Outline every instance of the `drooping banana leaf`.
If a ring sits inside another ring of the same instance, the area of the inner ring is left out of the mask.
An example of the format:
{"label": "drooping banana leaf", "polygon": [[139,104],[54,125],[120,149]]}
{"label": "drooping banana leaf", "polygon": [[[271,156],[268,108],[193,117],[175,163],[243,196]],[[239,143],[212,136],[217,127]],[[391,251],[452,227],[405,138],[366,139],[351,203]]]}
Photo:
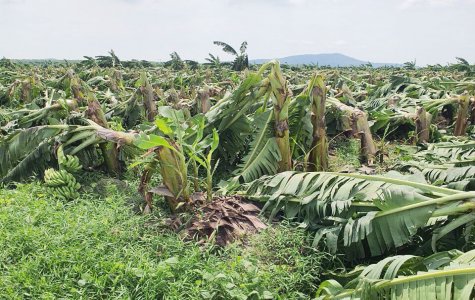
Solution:
{"label": "drooping banana leaf", "polygon": [[259,86],[261,80],[261,76],[257,74],[251,73],[232,94],[226,96],[215,105],[206,113],[207,123],[207,128],[217,128],[220,135],[220,146],[218,150],[221,157],[226,161],[233,163],[240,152],[244,150],[247,143],[247,138],[252,132],[252,128],[248,115],[250,107],[255,104],[257,96],[255,88]]}
{"label": "drooping banana leaf", "polygon": [[317,292],[317,300],[331,299],[445,299],[450,300],[467,299],[473,299],[475,282],[475,250],[464,253],[454,251],[442,252],[425,258],[409,255],[400,255],[386,258],[375,264],[367,266],[356,278],[343,286],[337,280],[328,280],[322,283]]}
{"label": "drooping banana leaf", "polygon": [[445,142],[430,144],[426,150],[418,152],[414,157],[417,160],[421,162],[426,162],[432,164],[451,164],[459,166],[464,165],[471,165],[475,164],[475,142],[471,141],[452,141],[450,142]]}
{"label": "drooping banana leaf", "polygon": [[244,182],[249,182],[258,178],[264,175],[268,175],[275,174],[277,171],[278,163],[281,158],[280,152],[273,134],[273,124],[274,124],[272,112],[273,111],[269,110],[254,118],[252,123],[256,125],[257,129],[255,134],[252,137],[252,141],[249,150],[242,160],[241,164],[238,165],[238,169],[235,170],[234,175],[241,176]]}
{"label": "drooping banana leaf", "polygon": [[52,158],[52,153],[50,148],[55,137],[68,128],[68,125],[51,125],[49,126],[39,126],[15,131],[0,140],[0,170],[1,182],[6,182],[24,179],[34,174],[41,174],[49,164]]}
{"label": "drooping banana leaf", "polygon": [[475,166],[468,166],[456,167],[448,165],[441,165],[427,164],[414,161],[410,161],[405,163],[400,167],[402,170],[406,170],[412,173],[420,172],[423,174],[427,181],[434,185],[443,186],[453,189],[465,191],[470,191],[475,190]]}
{"label": "drooping banana leaf", "polygon": [[305,150],[311,149],[313,129],[311,121],[311,109],[310,111],[311,103],[310,94],[314,85],[314,80],[311,80],[303,92],[290,102],[289,109],[289,130],[291,137],[292,154],[295,156],[298,152],[299,145],[304,147]]}
{"label": "drooping banana leaf", "polygon": [[[376,176],[356,174],[345,174],[326,172],[308,172],[304,173],[286,172],[256,180],[247,186],[245,193],[249,198],[265,202],[264,211],[270,211],[270,219],[282,210],[287,218],[295,218],[301,222],[303,226],[317,229],[315,245],[325,236],[329,250],[335,251],[339,248],[350,251],[361,257],[377,256],[409,243],[418,230],[436,225],[441,227],[446,226],[445,234],[455,229],[450,227],[453,215],[467,214],[473,211],[475,192],[462,192],[442,187],[434,186],[426,183],[422,174],[402,175],[393,171],[383,175]],[[474,220],[470,219],[463,224],[467,224]]]}

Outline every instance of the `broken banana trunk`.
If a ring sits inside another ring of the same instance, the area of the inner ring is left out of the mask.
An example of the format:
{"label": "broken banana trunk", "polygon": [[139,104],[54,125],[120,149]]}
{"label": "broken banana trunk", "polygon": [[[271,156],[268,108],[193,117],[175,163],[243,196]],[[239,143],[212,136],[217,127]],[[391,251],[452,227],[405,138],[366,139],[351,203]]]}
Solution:
{"label": "broken banana trunk", "polygon": [[147,78],[145,74],[142,74],[142,84],[140,87],[140,93],[141,93],[146,112],[147,119],[149,122],[153,122],[157,114],[157,110],[156,105],[154,99],[154,94],[153,89]]}
{"label": "broken banana trunk", "polygon": [[461,95],[460,96],[458,102],[459,106],[458,104],[457,116],[454,129],[454,136],[463,136],[465,135],[468,123],[469,104],[470,104],[469,96],[467,91],[466,91]]}
{"label": "broken banana trunk", "polygon": [[[119,154],[118,149],[113,143],[101,143],[100,146],[101,150],[108,173],[114,176],[120,176]],[[98,101],[91,95],[88,100],[88,107],[86,111],[86,117],[106,129],[110,128],[109,127],[103,111]]]}
{"label": "broken banana trunk", "polygon": [[312,146],[309,157],[309,171],[324,171],[328,169],[328,143],[326,133],[325,114],[326,88],[322,76],[318,75],[315,79],[315,85],[313,88],[311,93],[312,101],[311,107],[312,111],[311,119],[313,128],[313,137]]}
{"label": "broken banana trunk", "polygon": [[197,94],[197,111],[204,114],[209,111],[209,110],[211,107],[210,96],[210,92],[208,87],[206,87],[204,88],[199,90]]}
{"label": "broken banana trunk", "polygon": [[425,143],[429,142],[430,136],[430,129],[431,119],[432,117],[430,113],[426,112],[426,111],[422,106],[418,106],[417,108],[416,106],[415,128],[416,132],[416,142],[419,143]]}
{"label": "broken banana trunk", "polygon": [[362,161],[371,164],[374,162],[374,158],[376,153],[376,148],[370,129],[368,122],[366,113],[357,108],[349,106],[341,102],[335,98],[331,98],[330,101],[331,104],[342,113],[342,118],[343,130],[350,133],[351,135],[360,139],[361,143],[360,153]]}
{"label": "broken banana trunk", "polygon": [[291,156],[289,132],[288,115],[289,105],[291,98],[291,93],[287,86],[287,82],[283,76],[278,62],[274,62],[271,72],[269,76],[271,92],[270,94],[273,102],[275,123],[275,137],[281,156],[281,160],[279,163],[278,171],[281,172],[291,170],[292,165],[291,160]]}
{"label": "broken banana trunk", "polygon": [[142,174],[141,177],[139,186],[138,191],[143,197],[144,198],[146,203],[146,207],[144,209],[144,213],[147,213],[151,211],[152,207],[152,201],[153,193],[149,191],[149,184],[153,175],[157,169],[158,162],[157,160],[153,160],[146,165]]}
{"label": "broken banana trunk", "polygon": [[470,123],[471,125],[475,125],[475,97],[471,97],[470,100]]}

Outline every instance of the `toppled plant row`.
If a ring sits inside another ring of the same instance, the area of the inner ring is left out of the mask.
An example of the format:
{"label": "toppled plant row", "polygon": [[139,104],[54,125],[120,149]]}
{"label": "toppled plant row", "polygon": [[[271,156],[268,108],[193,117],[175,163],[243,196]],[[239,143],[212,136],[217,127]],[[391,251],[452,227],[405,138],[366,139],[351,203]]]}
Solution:
{"label": "toppled plant row", "polygon": [[[189,211],[195,216],[187,228],[190,235],[214,239],[223,246],[246,232],[255,232],[267,226],[256,217],[257,207],[241,200],[240,196],[262,204],[264,215],[270,219],[289,218],[315,233],[314,246],[336,254],[344,252],[349,267],[362,259],[381,260],[377,274],[367,276],[371,271],[350,271],[347,279],[325,281],[318,292],[319,297],[328,298],[363,297],[404,297],[405,293],[416,294],[432,283],[421,280],[418,271],[434,273],[447,285],[442,293],[446,299],[469,299],[473,292],[474,272],[471,258],[460,263],[469,271],[444,271],[458,264],[458,259],[470,254],[447,255],[447,264],[421,268],[413,266],[405,268],[408,261],[430,259],[422,257],[438,251],[471,250],[474,220],[475,145],[472,141],[475,112],[473,67],[463,60],[454,65],[416,69],[409,65],[403,68],[323,68],[282,66],[276,61],[249,68],[244,47],[231,69],[217,61],[204,65],[183,61],[176,55],[166,65],[122,63],[112,51],[110,57],[88,58],[83,62],[71,65],[51,65],[43,67],[15,64],[3,59],[0,71],[0,182],[5,185],[35,176],[43,178],[52,196],[73,200],[81,189],[73,174],[82,171],[102,170],[117,178],[128,168],[140,175],[139,191],[144,200],[143,213],[150,212],[157,201],[164,199],[172,212]],[[357,140],[363,172],[341,173],[342,169],[332,166],[332,140],[342,138]],[[400,159],[390,161],[388,149],[398,143]],[[347,284],[349,277],[357,278]]]}

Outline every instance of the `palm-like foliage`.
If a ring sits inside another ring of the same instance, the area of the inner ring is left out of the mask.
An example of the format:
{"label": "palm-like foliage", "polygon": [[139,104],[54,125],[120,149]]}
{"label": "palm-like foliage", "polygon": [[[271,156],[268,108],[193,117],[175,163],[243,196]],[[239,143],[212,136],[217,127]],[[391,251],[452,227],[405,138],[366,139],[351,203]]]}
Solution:
{"label": "palm-like foliage", "polygon": [[462,72],[466,72],[467,75],[471,75],[475,74],[475,65],[470,65],[468,61],[466,59],[458,57],[456,57],[457,63],[451,65],[451,67],[457,70]]}
{"label": "palm-like foliage", "polygon": [[212,55],[214,54],[209,53],[209,57],[204,59],[208,62],[204,64],[212,67],[217,68],[221,67],[221,62],[219,57],[217,56]]}
{"label": "palm-like foliage", "polygon": [[247,42],[245,41],[242,43],[239,49],[239,53],[231,46],[228,44],[224,42],[218,41],[214,41],[215,46],[216,45],[221,46],[223,51],[234,56],[235,56],[235,58],[232,65],[232,69],[236,71],[241,71],[249,67],[249,63],[248,56],[246,53],[247,47]]}

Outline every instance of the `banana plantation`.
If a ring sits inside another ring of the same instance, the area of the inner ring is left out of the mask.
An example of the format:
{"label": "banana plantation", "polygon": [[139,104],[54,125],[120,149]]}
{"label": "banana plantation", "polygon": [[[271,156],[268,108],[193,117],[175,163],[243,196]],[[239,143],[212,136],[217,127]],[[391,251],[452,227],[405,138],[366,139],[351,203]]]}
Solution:
{"label": "banana plantation", "polygon": [[[360,299],[475,299],[475,67],[460,57],[455,64],[417,68],[411,62],[399,67],[375,68],[369,64],[350,68],[333,68],[322,66],[289,66],[272,61],[259,65],[249,65],[245,41],[237,51],[224,42],[214,42],[236,58],[233,63],[224,63],[212,54],[204,64],[182,59],[174,52],[169,62],[121,61],[113,51],[104,56],[86,57],[80,61],[25,63],[4,59],[0,61],[0,200],[0,282],[0,298],[57,299]],[[52,251],[38,240],[58,234],[68,229],[72,232]],[[214,272],[202,266],[190,271],[187,266],[207,260],[224,271]],[[122,246],[98,242],[103,234],[118,237]],[[74,245],[85,255],[72,256],[66,250]],[[120,214],[120,224],[141,224],[132,230],[116,225]],[[108,271],[92,274],[88,263]],[[122,195],[133,195],[133,203],[123,204]],[[276,230],[285,230],[282,236],[264,238]],[[51,215],[59,216],[59,227],[48,221]],[[170,246],[154,241],[165,236]],[[11,236],[18,226],[27,226],[17,235]],[[34,279],[27,276],[32,270],[39,273]],[[120,261],[110,255],[126,255]],[[128,255],[134,255],[134,263],[129,264]],[[299,255],[284,252],[294,248]],[[92,249],[98,255],[86,258]],[[148,269],[139,264],[156,264]],[[43,236],[36,231],[45,227]]]}

